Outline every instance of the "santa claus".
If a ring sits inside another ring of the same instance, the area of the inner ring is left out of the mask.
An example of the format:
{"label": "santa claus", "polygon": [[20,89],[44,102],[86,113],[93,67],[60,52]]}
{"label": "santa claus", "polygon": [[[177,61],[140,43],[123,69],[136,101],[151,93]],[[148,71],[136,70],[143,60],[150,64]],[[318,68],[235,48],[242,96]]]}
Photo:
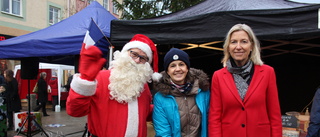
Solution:
{"label": "santa claus", "polygon": [[110,136],[117,137],[145,137],[147,134],[147,128],[146,121],[152,110],[151,103],[151,94],[147,83],[151,78],[153,74],[151,64],[153,60],[153,68],[156,73],[158,71],[157,67],[158,63],[157,51],[153,42],[145,35],[138,34],[133,37],[131,41],[125,45],[121,51],[116,51],[114,54],[114,59],[109,70],[100,70],[105,62],[105,59],[102,58],[102,53],[96,46],[92,46],[87,49],[83,47],[80,56],[80,63],[79,68],[80,74],[75,74],[71,83],[71,87],[67,101],[67,113],[72,116],[77,117],[81,117],[87,115],[88,129],[93,137],[106,137]]}

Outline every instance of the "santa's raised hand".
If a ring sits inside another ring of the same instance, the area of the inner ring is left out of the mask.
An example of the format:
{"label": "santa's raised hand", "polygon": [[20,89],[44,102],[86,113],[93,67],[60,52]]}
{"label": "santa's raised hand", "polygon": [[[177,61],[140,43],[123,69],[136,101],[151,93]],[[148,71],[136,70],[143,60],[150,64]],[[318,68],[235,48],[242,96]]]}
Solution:
{"label": "santa's raised hand", "polygon": [[83,79],[90,81],[94,81],[96,76],[103,66],[105,63],[106,61],[107,60],[102,57],[102,53],[100,49],[98,47],[94,46],[87,46],[89,47],[82,46],[80,57],[79,66],[80,78]]}

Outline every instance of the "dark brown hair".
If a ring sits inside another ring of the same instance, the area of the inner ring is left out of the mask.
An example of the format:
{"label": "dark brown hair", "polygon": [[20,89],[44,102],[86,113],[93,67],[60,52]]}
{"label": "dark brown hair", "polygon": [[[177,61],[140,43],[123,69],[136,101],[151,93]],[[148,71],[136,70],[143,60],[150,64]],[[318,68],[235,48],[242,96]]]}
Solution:
{"label": "dark brown hair", "polygon": [[6,82],[8,82],[12,81],[14,72],[12,70],[8,69],[4,71],[5,76],[6,74],[5,78]]}

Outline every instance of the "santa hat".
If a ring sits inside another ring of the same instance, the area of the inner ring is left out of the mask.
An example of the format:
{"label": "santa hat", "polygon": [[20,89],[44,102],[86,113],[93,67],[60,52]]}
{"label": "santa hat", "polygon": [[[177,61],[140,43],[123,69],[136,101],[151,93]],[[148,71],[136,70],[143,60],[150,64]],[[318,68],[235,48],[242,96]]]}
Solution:
{"label": "santa hat", "polygon": [[152,77],[155,78],[159,77],[160,75],[158,72],[158,56],[157,49],[155,45],[151,39],[146,36],[142,34],[135,34],[132,39],[123,47],[122,51],[128,51],[128,50],[133,48],[137,48],[141,50],[146,53],[149,59],[149,63],[150,65],[153,61],[153,71],[155,72]]}

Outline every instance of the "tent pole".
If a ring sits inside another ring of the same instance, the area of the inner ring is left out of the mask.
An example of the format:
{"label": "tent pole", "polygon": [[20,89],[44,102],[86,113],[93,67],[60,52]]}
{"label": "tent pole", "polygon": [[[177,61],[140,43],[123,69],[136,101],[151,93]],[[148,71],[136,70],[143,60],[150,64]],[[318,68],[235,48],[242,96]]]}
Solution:
{"label": "tent pole", "polygon": [[112,58],[113,54],[112,56],[113,52],[113,46],[110,46],[109,51],[109,65],[108,66],[109,68],[106,69],[109,69],[110,68],[111,64]]}

